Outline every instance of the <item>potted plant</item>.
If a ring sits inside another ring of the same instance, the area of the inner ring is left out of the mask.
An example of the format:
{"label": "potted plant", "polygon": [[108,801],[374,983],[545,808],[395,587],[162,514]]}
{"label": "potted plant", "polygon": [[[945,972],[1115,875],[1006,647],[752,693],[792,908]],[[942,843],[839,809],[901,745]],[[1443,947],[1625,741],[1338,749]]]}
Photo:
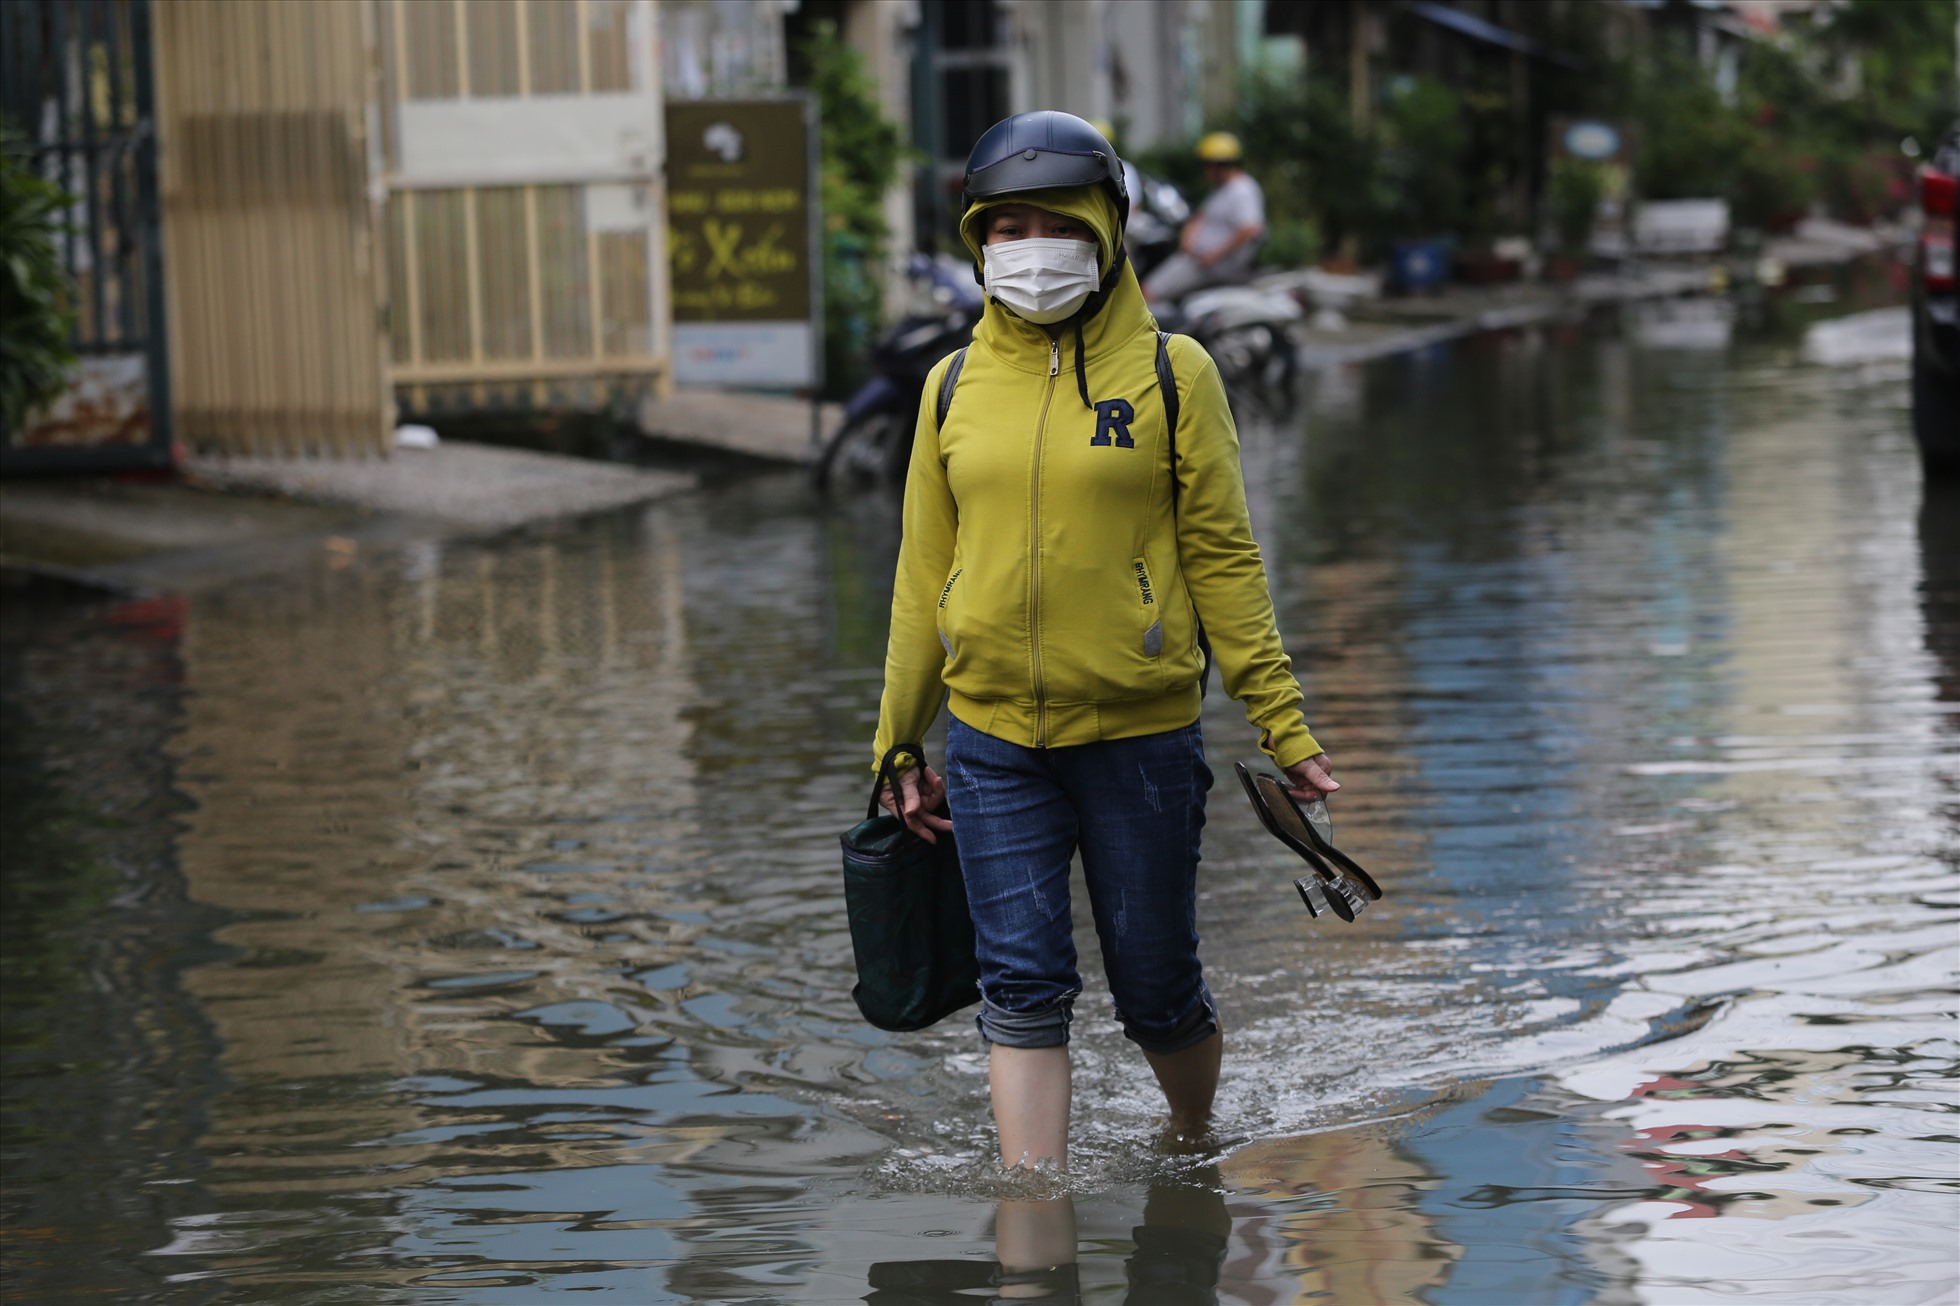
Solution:
{"label": "potted plant", "polygon": [[1548,204],[1558,249],[1547,261],[1546,272],[1551,281],[1573,280],[1583,268],[1603,189],[1603,181],[1598,165],[1583,160],[1562,157],[1552,164],[1548,180]]}
{"label": "potted plant", "polygon": [[1449,279],[1454,246],[1465,217],[1464,157],[1467,143],[1460,98],[1450,88],[1431,78],[1400,78],[1391,83],[1382,112],[1382,171],[1389,203],[1383,224],[1390,237],[1388,282],[1399,294],[1434,293]]}

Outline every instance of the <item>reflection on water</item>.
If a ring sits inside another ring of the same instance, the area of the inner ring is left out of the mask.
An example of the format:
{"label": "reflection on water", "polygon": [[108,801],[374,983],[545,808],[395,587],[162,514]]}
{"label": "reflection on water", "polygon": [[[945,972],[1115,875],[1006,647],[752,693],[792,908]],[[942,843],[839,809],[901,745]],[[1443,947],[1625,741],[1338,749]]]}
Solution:
{"label": "reflection on water", "polygon": [[[968,1259],[917,1260],[876,1263],[869,1267],[867,1301],[882,1306],[955,1306],[985,1289],[995,1301],[1040,1300],[1067,1303],[1083,1302],[1078,1223],[1073,1198],[1063,1196],[1039,1200],[1001,1201],[995,1210],[994,1237],[997,1262]],[[1199,1173],[1151,1186],[1142,1203],[1141,1222],[1129,1232],[1130,1252],[1122,1261],[1124,1289],[1121,1299],[1130,1306],[1161,1306],[1216,1301],[1233,1228],[1216,1167],[1207,1167]]]}
{"label": "reflection on water", "polygon": [[[1304,916],[1279,849],[1222,790],[1208,829],[1201,926],[1229,1037],[1218,1137],[1197,1157],[1155,1151],[1157,1095],[1091,985],[1076,1027],[1077,1170],[1062,1192],[1014,1184],[991,1170],[984,1055],[964,1021],[902,1038],[866,1029],[854,1011],[833,839],[861,804],[897,529],[889,504],[813,505],[796,478],[754,480],[632,513],[133,604],[9,596],[4,634],[6,1275],[20,1299],[528,1302],[580,1290],[626,1302],[1055,1300],[1288,1302],[1937,1301],[1954,1292],[1950,1201],[1960,677],[1960,503],[1921,494],[1894,362],[1831,371],[1742,323],[1732,342],[1648,328],[1493,337],[1312,380],[1294,417],[1244,431],[1249,487],[1288,639],[1344,779],[1338,830],[1391,896],[1352,926]],[[1205,718],[1214,767],[1252,752],[1238,708],[1213,697]]]}

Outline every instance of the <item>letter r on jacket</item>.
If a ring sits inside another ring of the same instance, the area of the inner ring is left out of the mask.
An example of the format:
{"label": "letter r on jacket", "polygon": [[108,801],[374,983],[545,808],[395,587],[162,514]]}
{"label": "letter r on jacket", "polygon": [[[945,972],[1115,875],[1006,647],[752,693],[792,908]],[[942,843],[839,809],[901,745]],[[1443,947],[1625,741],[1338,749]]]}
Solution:
{"label": "letter r on jacket", "polygon": [[1113,443],[1115,447],[1134,448],[1134,441],[1129,432],[1129,424],[1134,421],[1134,409],[1125,399],[1112,399],[1098,402],[1095,406],[1097,422],[1096,431],[1090,443],[1094,446],[1107,446]]}

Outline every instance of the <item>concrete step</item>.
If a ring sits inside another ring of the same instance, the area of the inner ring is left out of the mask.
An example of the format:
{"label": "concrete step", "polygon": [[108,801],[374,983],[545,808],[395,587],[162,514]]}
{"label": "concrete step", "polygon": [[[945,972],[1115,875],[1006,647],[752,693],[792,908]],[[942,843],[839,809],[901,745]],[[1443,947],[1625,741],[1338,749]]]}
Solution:
{"label": "concrete step", "polygon": [[398,449],[388,459],[338,460],[193,457],[185,469],[214,487],[271,493],[314,502],[355,505],[369,510],[435,518],[475,528],[500,528],[540,519],[600,511],[658,498],[695,485],[693,476],[508,448],[448,441],[429,449]]}
{"label": "concrete step", "polygon": [[[698,450],[786,464],[804,464],[811,460],[820,442],[813,438],[813,404],[807,399],[754,393],[700,389],[679,390],[667,399],[647,398],[637,414],[640,432],[652,440]],[[822,435],[833,433],[841,419],[841,405],[826,403],[815,405],[815,420]]]}

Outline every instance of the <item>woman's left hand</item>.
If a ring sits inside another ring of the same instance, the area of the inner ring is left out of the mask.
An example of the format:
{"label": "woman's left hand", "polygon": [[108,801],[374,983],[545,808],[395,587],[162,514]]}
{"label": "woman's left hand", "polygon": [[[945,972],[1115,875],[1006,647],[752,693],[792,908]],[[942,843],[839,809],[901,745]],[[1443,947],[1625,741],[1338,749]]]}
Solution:
{"label": "woman's left hand", "polygon": [[895,797],[890,785],[880,785],[879,802],[894,815],[898,816],[914,834],[928,843],[937,843],[937,832],[950,832],[954,824],[944,816],[936,814],[945,807],[946,787],[942,779],[927,765],[906,769],[899,777],[900,795]]}
{"label": "woman's left hand", "polygon": [[1303,802],[1320,801],[1341,788],[1331,775],[1331,758],[1323,752],[1284,769],[1289,782],[1289,790],[1295,798]]}

